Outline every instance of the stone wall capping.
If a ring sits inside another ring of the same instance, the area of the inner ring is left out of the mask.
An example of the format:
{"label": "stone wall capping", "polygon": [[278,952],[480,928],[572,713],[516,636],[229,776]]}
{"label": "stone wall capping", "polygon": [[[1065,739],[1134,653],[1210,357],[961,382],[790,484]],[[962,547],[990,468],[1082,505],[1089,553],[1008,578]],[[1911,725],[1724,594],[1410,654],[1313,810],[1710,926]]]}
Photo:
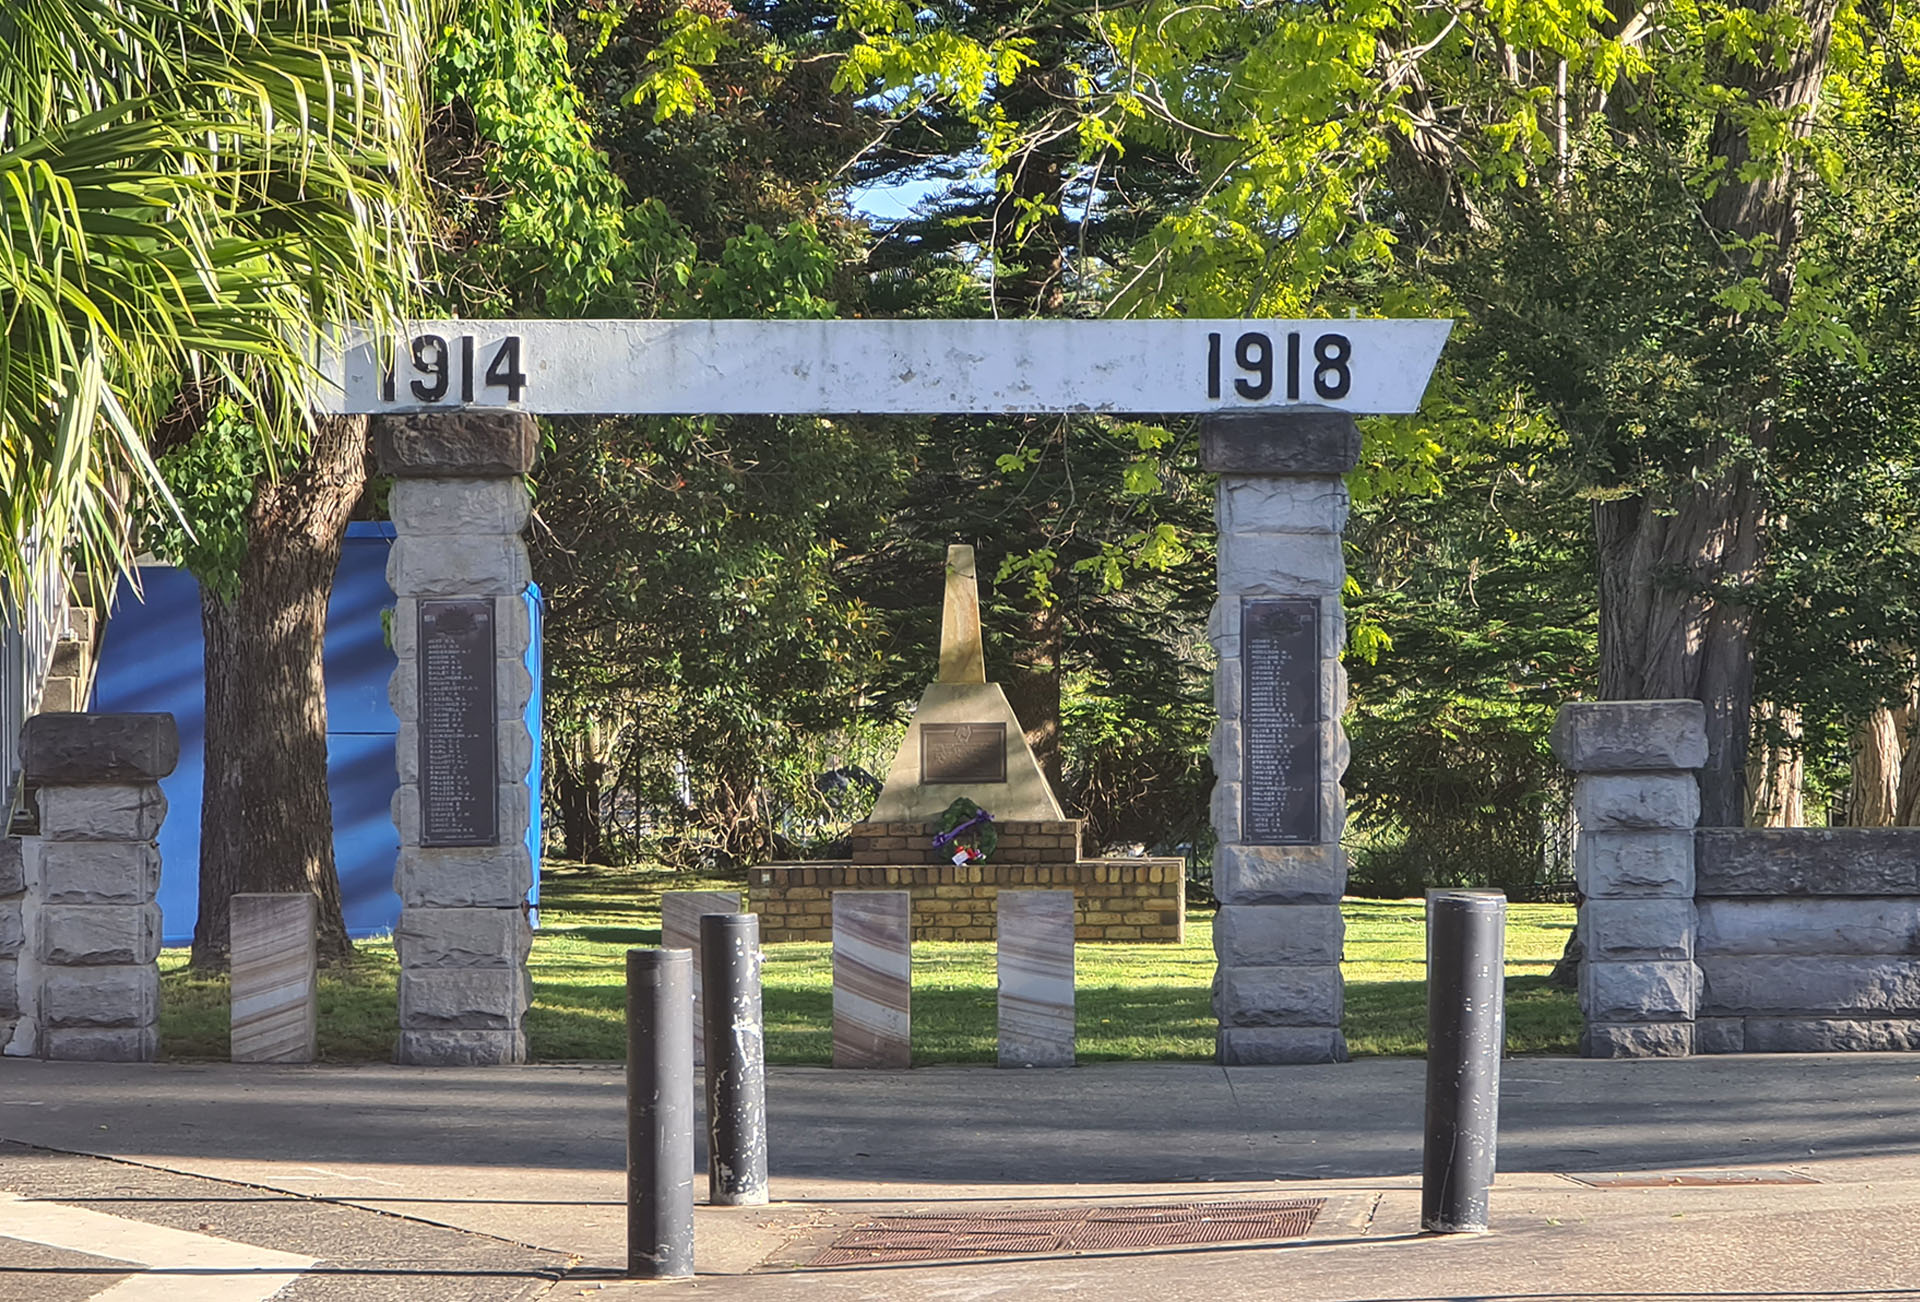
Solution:
{"label": "stone wall capping", "polygon": [[1715,828],[1696,831],[1694,839],[1698,893],[1702,896],[1920,896],[1920,828]]}
{"label": "stone wall capping", "polygon": [[179,739],[174,717],[167,713],[123,713],[111,714],[45,713],[28,717],[22,731],[22,760],[24,780],[35,786],[151,783],[172,773],[179,759]]}
{"label": "stone wall capping", "polygon": [[1560,707],[1549,737],[1554,754],[1564,766],[1576,774],[1692,770],[1703,767],[1707,758],[1704,705],[1696,700],[1575,701]]}
{"label": "stone wall capping", "polygon": [[533,415],[517,409],[472,408],[378,416],[370,422],[379,471],[402,478],[500,478],[526,475],[531,471],[538,451],[537,426]]}

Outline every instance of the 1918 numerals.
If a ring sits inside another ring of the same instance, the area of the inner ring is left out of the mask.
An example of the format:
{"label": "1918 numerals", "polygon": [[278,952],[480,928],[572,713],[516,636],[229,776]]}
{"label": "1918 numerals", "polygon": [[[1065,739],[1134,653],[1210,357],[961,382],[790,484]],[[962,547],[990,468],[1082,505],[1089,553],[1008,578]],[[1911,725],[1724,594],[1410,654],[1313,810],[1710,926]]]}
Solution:
{"label": "1918 numerals", "polygon": [[[1238,336],[1232,347],[1233,363],[1242,374],[1232,379],[1233,391],[1243,399],[1257,401],[1272,396],[1276,380],[1275,346],[1269,334],[1250,330]],[[1322,399],[1341,399],[1350,393],[1352,345],[1348,336],[1338,333],[1319,334],[1312,343],[1310,381],[1315,396]],[[1300,333],[1296,331],[1284,335],[1284,393],[1287,401],[1298,401],[1301,396],[1303,366]],[[1208,334],[1207,396],[1216,400],[1223,395],[1223,336],[1216,331]]]}
{"label": "1918 numerals", "polygon": [[[459,384],[459,402],[470,403],[476,399],[476,347],[473,335],[462,335],[452,342],[439,334],[422,334],[389,346],[385,351],[381,377],[381,400],[394,403],[398,389],[396,358],[404,358],[410,374],[405,387],[413,400],[430,404],[446,400],[455,383]],[[519,402],[528,380],[522,368],[520,336],[510,335],[502,339],[479,379],[489,388],[505,388],[507,402]]]}

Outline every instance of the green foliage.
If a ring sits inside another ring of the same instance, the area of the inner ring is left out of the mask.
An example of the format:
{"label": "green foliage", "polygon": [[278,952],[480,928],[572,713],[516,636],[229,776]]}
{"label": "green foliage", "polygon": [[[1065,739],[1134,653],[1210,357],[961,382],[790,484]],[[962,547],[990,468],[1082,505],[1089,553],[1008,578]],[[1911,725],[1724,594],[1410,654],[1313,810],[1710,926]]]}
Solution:
{"label": "green foliage", "polygon": [[257,415],[269,450],[297,442],[304,419],[301,403],[284,400],[308,382],[308,341],[323,322],[397,316],[413,284],[419,194],[410,161],[418,143],[422,28],[432,26],[432,0],[340,4],[320,10],[288,0],[141,0],[109,5],[50,0],[0,11],[0,311],[7,327],[0,359],[0,571],[17,584],[31,535],[73,544],[85,562],[106,570],[127,562],[132,541],[124,512],[132,495],[165,493],[147,444],[156,423],[182,391],[190,408],[203,384],[237,396]]}
{"label": "green foliage", "polygon": [[140,533],[149,549],[162,561],[187,569],[214,595],[231,602],[237,592],[239,573],[248,548],[247,518],[258,480],[270,470],[259,431],[229,399],[216,404],[192,439],[167,452],[157,461],[160,474],[176,509],[150,513]]}

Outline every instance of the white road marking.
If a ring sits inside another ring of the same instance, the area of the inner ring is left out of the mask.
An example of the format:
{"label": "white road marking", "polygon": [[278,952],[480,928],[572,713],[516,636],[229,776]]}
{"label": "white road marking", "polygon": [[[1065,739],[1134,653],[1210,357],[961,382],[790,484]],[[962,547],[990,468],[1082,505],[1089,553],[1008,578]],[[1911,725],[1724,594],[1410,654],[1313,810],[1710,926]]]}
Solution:
{"label": "white road marking", "polygon": [[0,1236],[132,1263],[141,1271],[96,1294],[90,1302],[174,1302],[189,1295],[198,1302],[264,1302],[316,1264],[316,1259],[128,1219],[63,1204],[28,1199],[0,1191]]}

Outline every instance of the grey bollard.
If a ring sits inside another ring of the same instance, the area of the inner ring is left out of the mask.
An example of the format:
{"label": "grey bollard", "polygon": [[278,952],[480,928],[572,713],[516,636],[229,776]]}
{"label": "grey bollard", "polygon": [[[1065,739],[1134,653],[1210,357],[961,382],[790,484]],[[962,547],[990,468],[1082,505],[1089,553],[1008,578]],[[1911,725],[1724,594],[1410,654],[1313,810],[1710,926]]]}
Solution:
{"label": "grey bollard", "polygon": [[758,917],[754,914],[703,915],[700,920],[700,943],[703,956],[705,1057],[708,1134],[709,1202],[716,1205],[760,1205],[768,1202],[768,1184],[764,1046]]}
{"label": "grey bollard", "polygon": [[692,957],[686,950],[630,949],[627,953],[627,1183],[628,1277],[651,1279],[686,1278],[693,1273],[693,1214],[694,1116],[691,1007]]}
{"label": "grey bollard", "polygon": [[1498,891],[1436,890],[1427,894],[1428,984],[1428,1038],[1425,1133],[1422,1185],[1422,1229],[1434,1233],[1484,1233],[1489,1227],[1489,1191],[1495,1174],[1500,1062],[1504,1039],[1504,927],[1508,901]]}

